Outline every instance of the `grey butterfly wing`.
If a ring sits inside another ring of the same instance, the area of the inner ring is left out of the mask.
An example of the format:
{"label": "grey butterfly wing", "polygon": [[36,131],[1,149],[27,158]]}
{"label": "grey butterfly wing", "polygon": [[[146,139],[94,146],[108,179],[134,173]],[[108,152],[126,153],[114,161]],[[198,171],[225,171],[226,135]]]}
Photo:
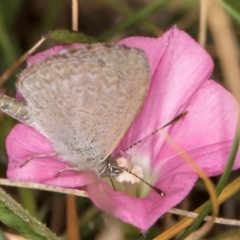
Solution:
{"label": "grey butterfly wing", "polygon": [[79,48],[65,50],[41,63],[32,66],[28,68],[20,75],[18,87],[28,103],[31,112],[31,116],[34,120],[33,126],[48,138],[52,143],[58,154],[66,161],[82,169],[94,167],[101,160],[105,159],[112,152],[131,125],[142,106],[147,93],[149,81],[149,70],[147,58],[141,50],[130,48],[123,46],[104,46],[100,43]]}

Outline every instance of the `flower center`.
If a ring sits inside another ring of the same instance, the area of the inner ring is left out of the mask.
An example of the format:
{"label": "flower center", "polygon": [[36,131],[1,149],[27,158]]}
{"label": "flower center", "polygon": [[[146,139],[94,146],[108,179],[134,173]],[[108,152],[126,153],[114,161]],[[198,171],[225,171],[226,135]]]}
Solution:
{"label": "flower center", "polygon": [[134,164],[132,160],[131,162],[130,160],[123,157],[122,157],[115,159],[116,163],[118,167],[123,169],[123,171],[113,178],[111,178],[111,182],[110,184],[110,179],[106,178],[106,179],[111,186],[116,190],[114,191],[118,191],[124,192],[124,193],[133,197],[137,197],[139,198],[146,197],[149,193],[152,188],[148,184],[148,183],[152,184],[153,177],[152,179],[153,174],[147,174],[143,173],[143,169],[139,166]]}

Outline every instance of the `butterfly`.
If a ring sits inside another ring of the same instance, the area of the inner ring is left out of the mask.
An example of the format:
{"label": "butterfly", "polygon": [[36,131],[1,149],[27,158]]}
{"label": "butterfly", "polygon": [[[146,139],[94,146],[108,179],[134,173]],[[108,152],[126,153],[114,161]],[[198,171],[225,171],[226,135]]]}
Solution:
{"label": "butterfly", "polygon": [[58,157],[78,170],[94,170],[100,177],[115,176],[124,171],[117,164],[111,154],[133,123],[144,103],[148,90],[150,79],[150,71],[147,57],[143,50],[122,45],[115,45],[99,43],[89,45],[77,46],[65,49],[37,63],[32,64],[22,71],[18,77],[17,88],[26,101],[21,103],[15,99],[2,95],[0,97],[0,109],[12,117],[34,128],[48,139],[52,144]]}

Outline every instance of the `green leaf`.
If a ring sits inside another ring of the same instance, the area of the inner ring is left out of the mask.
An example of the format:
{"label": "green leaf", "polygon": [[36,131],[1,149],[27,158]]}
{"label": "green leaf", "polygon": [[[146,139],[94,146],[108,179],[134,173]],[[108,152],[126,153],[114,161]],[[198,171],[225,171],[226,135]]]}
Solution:
{"label": "green leaf", "polygon": [[33,217],[14,200],[1,188],[0,189],[0,221],[4,223],[4,224],[20,233],[23,236],[29,239],[40,240],[59,240],[59,238],[34,217]]}
{"label": "green leaf", "polygon": [[100,42],[99,41],[92,37],[84,33],[71,30],[63,29],[58,29],[50,32],[43,36],[44,37],[48,38],[46,39],[51,39],[56,41],[60,43],[66,44],[79,43],[85,43],[89,44],[94,43]]}

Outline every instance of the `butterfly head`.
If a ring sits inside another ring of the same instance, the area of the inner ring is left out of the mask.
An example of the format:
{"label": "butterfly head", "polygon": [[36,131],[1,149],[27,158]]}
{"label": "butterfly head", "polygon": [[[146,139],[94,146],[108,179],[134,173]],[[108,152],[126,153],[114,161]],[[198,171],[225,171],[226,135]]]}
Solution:
{"label": "butterfly head", "polygon": [[123,172],[123,171],[122,167],[119,167],[117,163],[113,157],[110,156],[102,162],[98,169],[99,176],[103,178],[108,177],[115,177],[119,175],[119,174]]}

